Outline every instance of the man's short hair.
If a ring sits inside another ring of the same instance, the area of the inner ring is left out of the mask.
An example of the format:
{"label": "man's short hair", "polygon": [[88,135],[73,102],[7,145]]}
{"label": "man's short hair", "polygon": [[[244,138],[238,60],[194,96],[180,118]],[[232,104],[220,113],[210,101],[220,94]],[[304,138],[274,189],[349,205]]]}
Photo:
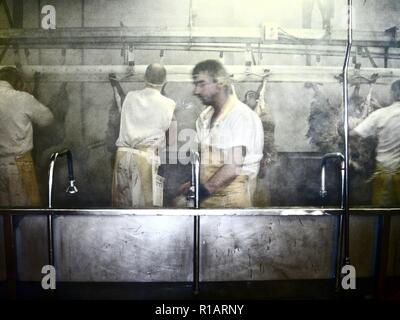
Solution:
{"label": "man's short hair", "polygon": [[4,67],[0,69],[0,80],[5,81],[6,81],[15,89],[20,82],[23,81],[22,74],[14,67]]}
{"label": "man's short hair", "polygon": [[166,77],[167,73],[165,68],[163,65],[156,63],[152,64],[150,64],[146,69],[144,78],[145,78],[146,83],[150,85],[151,86],[162,86],[166,81]]}
{"label": "man's short hair", "polygon": [[400,101],[400,80],[397,80],[393,82],[391,86],[391,90],[395,101]]}
{"label": "man's short hair", "polygon": [[231,84],[230,83],[230,80],[229,75],[222,63],[217,60],[211,59],[207,60],[205,60],[200,62],[196,65],[192,71],[192,77],[195,78],[199,73],[204,72],[208,74],[215,82],[222,82],[227,85]]}

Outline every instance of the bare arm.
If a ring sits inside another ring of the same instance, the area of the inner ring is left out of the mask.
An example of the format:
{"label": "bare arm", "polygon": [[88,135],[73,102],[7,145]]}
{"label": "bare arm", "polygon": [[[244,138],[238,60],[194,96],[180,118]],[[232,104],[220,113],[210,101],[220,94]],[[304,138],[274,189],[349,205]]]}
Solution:
{"label": "bare arm", "polygon": [[[202,200],[216,192],[221,190],[232,182],[240,173],[244,159],[245,154],[245,147],[241,146],[230,149],[232,155],[234,159],[230,162],[222,166],[204,185],[200,184],[199,193],[201,201]],[[177,195],[187,194],[191,185],[191,181],[189,181],[182,184],[179,189]]]}
{"label": "bare arm", "polygon": [[38,88],[41,75],[39,72],[35,72],[34,77],[34,86],[32,92],[24,87],[22,91],[26,91],[21,95],[17,98],[22,100],[19,103],[25,107],[25,112],[28,117],[32,122],[40,127],[44,127],[50,125],[54,120],[53,114],[50,109],[41,103],[38,99]]}
{"label": "bare arm", "polygon": [[232,156],[232,161],[227,161],[228,163],[222,166],[203,186],[210,195],[221,190],[231,183],[240,173],[243,163],[245,155],[245,146],[240,146],[238,147],[234,147],[228,151]]}
{"label": "bare arm", "polygon": [[32,122],[36,124],[41,127],[47,126],[51,124],[54,120],[54,116],[50,110],[31,95],[26,93],[25,100],[24,100],[28,109],[27,110],[28,115]]}

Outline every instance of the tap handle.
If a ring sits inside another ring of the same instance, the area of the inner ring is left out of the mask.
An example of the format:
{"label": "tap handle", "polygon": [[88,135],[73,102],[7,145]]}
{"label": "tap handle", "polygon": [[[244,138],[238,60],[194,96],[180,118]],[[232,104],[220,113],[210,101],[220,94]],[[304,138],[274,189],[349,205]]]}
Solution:
{"label": "tap handle", "polygon": [[62,151],[56,152],[51,155],[51,161],[55,161],[58,157],[65,156],[67,156],[68,176],[69,180],[71,181],[75,180],[74,176],[73,165],[73,159],[71,151],[68,149],[63,149]]}
{"label": "tap handle", "polygon": [[193,184],[189,189],[187,196],[187,200],[195,199],[195,187]]}
{"label": "tap handle", "polygon": [[344,161],[345,160],[343,154],[338,152],[334,153],[328,153],[323,156],[321,160],[321,166],[324,166],[326,163],[328,159],[334,158],[338,158],[342,161]]}
{"label": "tap handle", "polygon": [[192,164],[195,164],[199,162],[200,160],[200,156],[198,152],[196,152],[192,151],[190,154],[190,160]]}
{"label": "tap handle", "polygon": [[68,173],[69,179],[70,181],[74,180],[73,163],[73,159],[71,151],[68,149],[64,149],[57,154],[60,156],[64,156],[64,154],[67,158]]}
{"label": "tap handle", "polygon": [[71,151],[68,150],[67,154],[67,158],[68,172],[70,182],[75,180],[74,176],[73,165],[73,159]]}
{"label": "tap handle", "polygon": [[58,152],[53,152],[55,153],[52,153],[50,157],[50,161],[55,161],[57,158],[59,154]]}

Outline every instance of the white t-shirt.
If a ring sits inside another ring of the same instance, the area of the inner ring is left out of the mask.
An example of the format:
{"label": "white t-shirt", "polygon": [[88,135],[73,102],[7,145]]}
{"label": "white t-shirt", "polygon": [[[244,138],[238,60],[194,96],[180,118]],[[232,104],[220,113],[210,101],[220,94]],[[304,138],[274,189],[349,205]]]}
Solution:
{"label": "white t-shirt", "polygon": [[158,90],[151,88],[144,88],[143,90],[131,91],[127,94],[122,107],[121,115],[120,134],[115,146],[122,147],[134,148],[139,145],[146,147],[161,147],[165,140],[165,133],[170,126],[176,103],[171,99],[162,95]]}
{"label": "white t-shirt", "polygon": [[42,126],[49,125],[53,120],[53,116],[50,110],[28,93],[20,91],[14,90],[8,82],[4,81],[0,81],[0,157],[21,155],[33,149],[33,132],[32,123]]}
{"label": "white t-shirt", "polygon": [[387,170],[391,171],[400,169],[400,102],[398,101],[387,107],[377,110],[369,115],[365,120],[353,130],[362,137],[376,136],[378,138],[377,153],[376,159],[378,164]]}
{"label": "white t-shirt", "polygon": [[263,146],[264,136],[263,127],[260,119],[257,114],[246,105],[235,98],[231,96],[230,103],[234,103],[233,107],[227,115],[220,120],[215,121],[211,129],[210,126],[211,119],[214,112],[214,108],[210,106],[202,112],[196,122],[197,138],[200,143],[215,147],[219,149],[230,149],[234,147],[242,146],[246,147],[246,154],[242,168],[242,174],[248,175],[252,177],[256,176],[259,170],[259,163],[263,155]]}

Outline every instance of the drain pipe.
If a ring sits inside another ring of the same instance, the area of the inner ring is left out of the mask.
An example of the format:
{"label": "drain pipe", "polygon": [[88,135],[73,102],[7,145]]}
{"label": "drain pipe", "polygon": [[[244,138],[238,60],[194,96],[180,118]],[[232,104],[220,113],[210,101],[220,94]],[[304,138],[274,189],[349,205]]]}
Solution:
{"label": "drain pipe", "polygon": [[347,43],[345,59],[343,67],[343,95],[344,117],[343,126],[344,124],[344,155],[345,159],[344,184],[343,211],[341,217],[340,230],[343,246],[339,248],[345,254],[340,257],[342,258],[340,272],[343,266],[350,265],[349,240],[349,139],[348,116],[349,99],[348,88],[348,71],[352,45],[352,0],[348,0],[348,8]]}

